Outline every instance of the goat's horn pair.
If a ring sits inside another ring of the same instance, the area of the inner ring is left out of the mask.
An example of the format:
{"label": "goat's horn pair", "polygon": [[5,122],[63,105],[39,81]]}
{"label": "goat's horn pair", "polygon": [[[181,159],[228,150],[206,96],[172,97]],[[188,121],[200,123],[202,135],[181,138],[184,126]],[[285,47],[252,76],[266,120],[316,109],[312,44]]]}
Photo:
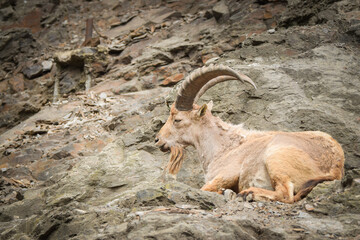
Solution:
{"label": "goat's horn pair", "polygon": [[175,108],[180,111],[190,111],[193,107],[193,103],[197,101],[207,90],[218,83],[230,80],[238,80],[242,82],[248,82],[256,89],[255,83],[248,77],[242,73],[238,73],[232,69],[226,66],[222,65],[217,66],[209,65],[211,66],[201,68],[196,70],[189,75],[183,82],[178,92],[177,99],[176,98]]}

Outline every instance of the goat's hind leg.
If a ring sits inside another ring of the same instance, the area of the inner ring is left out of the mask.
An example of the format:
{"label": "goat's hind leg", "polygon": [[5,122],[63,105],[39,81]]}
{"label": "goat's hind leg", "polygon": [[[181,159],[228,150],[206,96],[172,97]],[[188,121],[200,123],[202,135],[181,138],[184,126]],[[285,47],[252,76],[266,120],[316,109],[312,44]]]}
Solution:
{"label": "goat's hind leg", "polygon": [[317,168],[308,154],[299,149],[292,147],[285,148],[279,149],[268,156],[265,162],[267,171],[269,175],[274,191],[252,187],[239,193],[243,195],[253,194],[254,200],[266,200],[279,201],[287,203],[294,203],[294,188],[300,186],[308,180],[315,178],[317,176],[316,171]]}
{"label": "goat's hind leg", "polygon": [[274,183],[275,187],[275,191],[260,188],[252,187],[249,188],[242,191],[241,191],[239,195],[242,196],[246,201],[247,196],[251,194],[252,196],[252,200],[259,201],[279,201],[287,203],[293,203],[294,201],[294,193],[293,195],[294,190],[293,185],[286,176],[280,176],[280,177],[276,179],[272,179]]}

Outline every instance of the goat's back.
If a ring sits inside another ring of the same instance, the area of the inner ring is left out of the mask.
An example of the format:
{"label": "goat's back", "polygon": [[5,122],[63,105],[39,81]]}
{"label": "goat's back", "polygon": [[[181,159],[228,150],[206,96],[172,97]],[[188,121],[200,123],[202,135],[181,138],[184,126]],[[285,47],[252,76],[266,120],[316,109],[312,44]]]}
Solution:
{"label": "goat's back", "polygon": [[[313,160],[315,165],[319,168],[319,170],[325,173],[331,172],[336,175],[338,179],[342,177],[343,173],[344,160],[344,153],[339,143],[328,134],[318,131],[308,131],[306,132],[274,132],[269,134],[273,135],[272,139],[269,143],[267,149],[267,154],[271,154],[271,152],[277,151],[277,149],[293,147],[300,150],[309,155],[309,157]],[[336,173],[332,172],[336,169]]]}

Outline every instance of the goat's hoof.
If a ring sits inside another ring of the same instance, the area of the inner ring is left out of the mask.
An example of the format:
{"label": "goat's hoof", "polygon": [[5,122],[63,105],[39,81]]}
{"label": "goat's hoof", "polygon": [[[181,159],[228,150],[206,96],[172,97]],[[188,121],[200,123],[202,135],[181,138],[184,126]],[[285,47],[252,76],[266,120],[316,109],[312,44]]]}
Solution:
{"label": "goat's hoof", "polygon": [[253,191],[244,191],[246,192],[242,192],[237,195],[237,196],[242,197],[243,201],[247,201],[250,202],[254,201],[254,196]]}
{"label": "goat's hoof", "polygon": [[246,200],[247,202],[251,202],[255,201],[254,197],[254,194],[255,193],[251,192],[246,196]]}
{"label": "goat's hoof", "polygon": [[230,201],[235,199],[236,197],[236,193],[230,189],[226,189],[223,194],[225,198],[226,201]]}

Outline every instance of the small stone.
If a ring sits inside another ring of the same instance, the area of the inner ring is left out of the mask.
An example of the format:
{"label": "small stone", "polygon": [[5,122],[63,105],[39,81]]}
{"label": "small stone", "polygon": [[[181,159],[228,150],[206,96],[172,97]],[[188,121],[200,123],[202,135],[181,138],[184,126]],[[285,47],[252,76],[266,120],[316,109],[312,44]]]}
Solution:
{"label": "small stone", "polygon": [[274,29],[269,29],[268,32],[269,34],[273,34],[277,31]]}
{"label": "small stone", "polygon": [[106,99],[107,98],[107,94],[104,92],[103,92],[99,95],[100,99]]}
{"label": "small stone", "polygon": [[305,207],[306,211],[311,212],[315,211],[314,210],[314,207],[313,206],[309,204],[305,204]]}
{"label": "small stone", "polygon": [[230,201],[235,199],[236,197],[236,193],[230,189],[226,189],[224,192],[224,196],[226,200],[226,201]]}
{"label": "small stone", "polygon": [[41,76],[43,71],[43,66],[39,64],[36,64],[29,67],[27,67],[23,70],[23,74],[29,79],[31,79]]}
{"label": "small stone", "polygon": [[43,68],[43,72],[47,72],[51,70],[53,63],[54,62],[50,61],[46,60],[48,61],[44,61],[41,63]]}
{"label": "small stone", "polygon": [[78,214],[86,214],[87,212],[83,210],[79,209],[75,209],[74,212],[76,212]]}

